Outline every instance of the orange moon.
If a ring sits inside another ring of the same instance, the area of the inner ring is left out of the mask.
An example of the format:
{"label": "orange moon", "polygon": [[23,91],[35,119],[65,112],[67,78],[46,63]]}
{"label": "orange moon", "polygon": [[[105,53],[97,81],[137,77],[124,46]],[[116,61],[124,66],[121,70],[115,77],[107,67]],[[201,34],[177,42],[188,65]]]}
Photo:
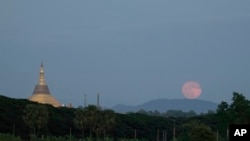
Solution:
{"label": "orange moon", "polygon": [[185,83],[184,84],[182,87],[182,92],[185,97],[189,99],[194,99],[198,98],[201,94],[202,90],[199,83],[194,81],[189,81]]}

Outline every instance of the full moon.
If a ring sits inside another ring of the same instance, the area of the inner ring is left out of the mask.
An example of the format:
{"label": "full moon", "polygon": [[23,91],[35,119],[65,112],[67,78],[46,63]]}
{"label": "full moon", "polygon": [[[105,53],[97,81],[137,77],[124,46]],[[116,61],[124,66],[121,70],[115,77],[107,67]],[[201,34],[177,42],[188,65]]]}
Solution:
{"label": "full moon", "polygon": [[182,92],[185,97],[189,99],[195,99],[199,97],[201,93],[202,90],[199,83],[194,81],[189,81],[185,83],[184,84],[182,87]]}

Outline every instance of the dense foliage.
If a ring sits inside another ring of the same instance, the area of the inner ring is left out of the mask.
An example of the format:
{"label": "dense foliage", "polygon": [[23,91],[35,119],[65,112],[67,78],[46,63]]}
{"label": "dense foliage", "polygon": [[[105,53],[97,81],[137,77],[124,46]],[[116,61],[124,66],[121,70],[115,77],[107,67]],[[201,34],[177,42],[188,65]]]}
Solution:
{"label": "dense foliage", "polygon": [[[188,112],[184,112],[181,110],[168,110],[165,112],[161,113],[158,111],[157,110],[153,111],[146,111],[142,109],[136,112],[139,113],[153,116],[157,116],[170,117],[191,117],[198,116],[198,114],[193,111],[192,110]],[[211,112],[213,111],[209,111],[207,112]],[[202,112],[201,114],[203,114]]]}
{"label": "dense foliage", "polygon": [[208,112],[207,114],[197,115],[191,111],[187,116],[179,116],[184,114],[179,111],[173,111],[168,112],[168,115],[153,115],[148,112],[142,110],[137,113],[131,113],[123,114],[115,113],[111,110],[104,109],[91,105],[84,108],[69,108],[65,107],[55,108],[49,105],[40,104],[22,99],[14,99],[3,96],[0,96],[0,141],[3,140],[7,141],[10,140],[16,141],[23,140],[44,140],[63,141],[70,140],[72,141],[82,139],[91,140],[95,139],[100,140],[144,140],[157,141],[166,139],[169,140],[176,139],[176,141],[191,141],[207,140],[212,141],[218,138],[221,140],[227,140],[227,134],[228,126],[233,123],[242,124],[250,124],[250,101],[245,98],[242,94],[237,93],[233,93],[232,104],[222,101],[219,105],[216,112]]}

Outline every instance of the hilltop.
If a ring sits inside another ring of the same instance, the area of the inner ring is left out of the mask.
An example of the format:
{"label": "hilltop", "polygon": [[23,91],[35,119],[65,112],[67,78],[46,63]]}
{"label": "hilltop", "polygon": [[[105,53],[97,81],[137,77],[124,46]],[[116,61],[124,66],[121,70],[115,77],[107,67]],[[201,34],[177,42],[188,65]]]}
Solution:
{"label": "hilltop", "polygon": [[121,105],[123,104],[116,105],[112,107],[113,110],[120,113],[132,112],[136,112],[140,110],[150,111],[154,111],[156,110],[159,112],[165,112],[169,110],[180,110],[184,112],[193,111],[197,113],[206,112],[209,110],[215,111],[218,105],[218,104],[213,102],[202,100],[194,99],[196,100],[182,99],[155,99],[157,100],[152,100],[142,104],[135,106]]}

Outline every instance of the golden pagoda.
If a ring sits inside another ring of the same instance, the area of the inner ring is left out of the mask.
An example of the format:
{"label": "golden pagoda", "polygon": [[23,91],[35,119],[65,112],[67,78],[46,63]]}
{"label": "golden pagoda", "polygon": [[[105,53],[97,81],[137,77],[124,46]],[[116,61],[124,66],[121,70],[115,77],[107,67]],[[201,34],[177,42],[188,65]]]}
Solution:
{"label": "golden pagoda", "polygon": [[40,70],[39,80],[37,85],[36,85],[34,89],[33,94],[32,96],[28,98],[31,101],[33,101],[44,104],[50,104],[55,107],[59,107],[61,106],[60,102],[59,102],[50,94],[48,86],[45,81],[44,71],[43,64],[44,63],[41,63]]}

